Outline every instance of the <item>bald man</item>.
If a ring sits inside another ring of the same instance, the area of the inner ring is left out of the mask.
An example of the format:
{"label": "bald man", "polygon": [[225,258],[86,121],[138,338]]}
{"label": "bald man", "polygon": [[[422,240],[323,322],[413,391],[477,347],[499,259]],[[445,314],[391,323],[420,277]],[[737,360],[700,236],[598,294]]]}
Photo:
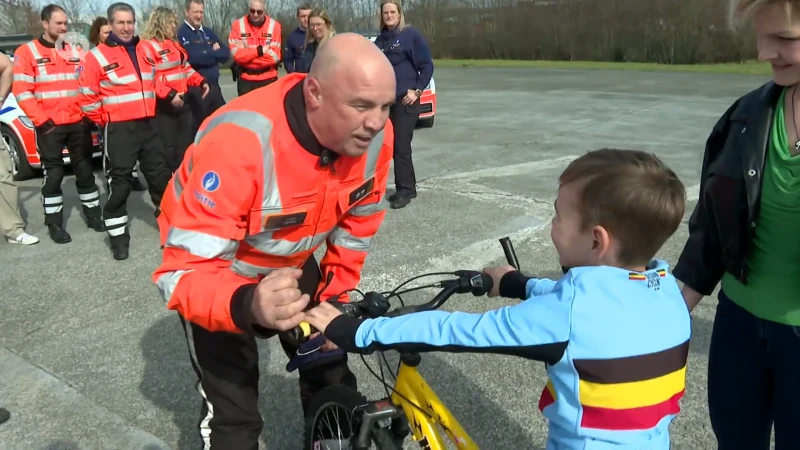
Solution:
{"label": "bald man", "polygon": [[[258,355],[255,337],[268,338],[298,325],[306,308],[333,298],[347,301],[347,291],[357,287],[370,245],[384,218],[384,198],[393,149],[393,130],[387,116],[395,97],[395,77],[391,65],[379,49],[361,35],[346,33],[334,36],[319,51],[308,75],[293,73],[268,86],[227,103],[207,119],[167,189],[158,216],[164,261],[152,276],[169,308],[178,312],[185,329],[192,361],[199,380],[197,388],[204,399],[199,430],[207,449],[257,449],[263,422],[258,409]],[[300,397],[304,412],[314,394],[327,385],[342,384],[357,388],[355,376],[347,366],[347,355],[318,336],[302,346],[281,335],[280,341],[290,360],[287,370],[299,370]],[[313,253],[324,242],[327,250],[318,266]],[[267,385],[267,396],[280,387]]]}

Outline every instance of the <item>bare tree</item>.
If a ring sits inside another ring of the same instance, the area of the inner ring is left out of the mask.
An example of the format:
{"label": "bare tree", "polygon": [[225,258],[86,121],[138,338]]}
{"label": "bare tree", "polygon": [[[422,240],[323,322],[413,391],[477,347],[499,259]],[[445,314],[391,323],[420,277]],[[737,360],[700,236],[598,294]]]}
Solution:
{"label": "bare tree", "polygon": [[39,9],[32,0],[0,0],[0,33],[7,34],[35,34],[41,32],[41,25]]}

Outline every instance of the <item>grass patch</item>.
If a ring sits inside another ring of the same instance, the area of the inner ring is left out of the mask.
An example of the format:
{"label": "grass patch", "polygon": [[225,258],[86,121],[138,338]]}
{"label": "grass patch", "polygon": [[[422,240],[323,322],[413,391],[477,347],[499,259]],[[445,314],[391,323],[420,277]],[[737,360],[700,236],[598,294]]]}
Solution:
{"label": "grass patch", "polygon": [[755,61],[750,61],[743,63],[706,64],[688,65],[675,65],[651,63],[630,63],[583,61],[552,61],[530,60],[474,60],[438,59],[434,61],[435,67],[476,67],[499,68],[534,68],[557,69],[592,70],[629,70],[663,72],[678,72],[701,73],[757,75],[771,75],[771,69],[769,64]]}

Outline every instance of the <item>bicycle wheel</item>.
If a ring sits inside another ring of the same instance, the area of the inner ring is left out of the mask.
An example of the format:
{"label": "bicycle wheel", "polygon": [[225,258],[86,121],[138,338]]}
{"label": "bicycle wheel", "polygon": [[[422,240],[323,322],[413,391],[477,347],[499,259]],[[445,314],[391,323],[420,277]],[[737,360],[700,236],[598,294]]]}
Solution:
{"label": "bicycle wheel", "polygon": [[[357,431],[353,429],[353,408],[367,403],[367,399],[359,392],[343,385],[332,385],[321,390],[310,403],[305,421],[304,442],[304,450],[354,450],[349,438]],[[402,450],[401,442],[396,442],[391,431],[387,429],[377,429],[372,434],[373,448],[380,450]]]}

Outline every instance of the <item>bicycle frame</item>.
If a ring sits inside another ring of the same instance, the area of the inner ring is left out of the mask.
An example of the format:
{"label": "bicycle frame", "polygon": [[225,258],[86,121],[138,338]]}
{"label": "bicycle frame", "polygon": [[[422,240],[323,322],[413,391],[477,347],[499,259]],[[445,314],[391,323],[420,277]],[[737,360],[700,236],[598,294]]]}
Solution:
{"label": "bicycle frame", "polygon": [[440,425],[445,432],[447,438],[460,450],[478,450],[478,447],[417,370],[415,366],[407,364],[401,360],[391,399],[396,405],[403,409],[409,424],[413,438],[423,450],[446,450],[445,438],[435,425]]}

